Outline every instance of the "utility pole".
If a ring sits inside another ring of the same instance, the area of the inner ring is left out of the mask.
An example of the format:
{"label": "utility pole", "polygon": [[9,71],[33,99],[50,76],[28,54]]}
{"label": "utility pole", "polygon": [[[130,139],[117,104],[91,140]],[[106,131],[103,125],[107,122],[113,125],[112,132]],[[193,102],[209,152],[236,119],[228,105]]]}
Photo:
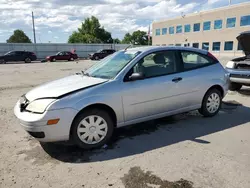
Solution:
{"label": "utility pole", "polygon": [[32,12],[32,18],[33,28],[34,40],[34,44],[36,44],[36,40],[35,27],[34,19],[33,10]]}
{"label": "utility pole", "polygon": [[231,0],[229,0],[229,7],[231,4]]}

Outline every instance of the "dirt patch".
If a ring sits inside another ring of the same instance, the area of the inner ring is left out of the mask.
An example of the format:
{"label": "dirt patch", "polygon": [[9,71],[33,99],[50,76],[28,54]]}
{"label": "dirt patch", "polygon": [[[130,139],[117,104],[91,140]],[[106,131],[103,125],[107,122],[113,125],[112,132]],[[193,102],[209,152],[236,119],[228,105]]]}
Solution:
{"label": "dirt patch", "polygon": [[60,163],[60,162],[53,158],[45,152],[44,151],[40,145],[39,142],[32,138],[28,136],[27,138],[26,136],[27,141],[29,141],[30,148],[29,149],[25,149],[17,152],[17,155],[24,157],[25,162],[26,161],[30,161],[33,164],[39,165],[43,165],[49,163],[56,164]]}
{"label": "dirt patch", "polygon": [[34,85],[19,85],[21,86],[17,86],[5,87],[0,87],[0,91],[11,90],[22,89],[27,88],[31,88],[36,86]]}
{"label": "dirt patch", "polygon": [[162,180],[161,178],[154,175],[149,171],[145,172],[139,167],[134,167],[129,170],[128,174],[125,174],[123,178],[121,178],[122,181],[125,187],[126,188],[193,188],[193,183],[189,181],[183,179],[177,180],[179,181],[171,182],[166,180]]}

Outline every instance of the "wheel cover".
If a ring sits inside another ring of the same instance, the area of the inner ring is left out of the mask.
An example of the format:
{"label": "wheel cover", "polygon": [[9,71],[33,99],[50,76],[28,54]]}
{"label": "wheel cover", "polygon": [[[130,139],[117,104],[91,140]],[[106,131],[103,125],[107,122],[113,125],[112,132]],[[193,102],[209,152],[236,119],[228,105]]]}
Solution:
{"label": "wheel cover", "polygon": [[85,143],[90,145],[99,143],[101,141],[106,137],[108,131],[108,127],[107,123],[102,117],[95,115],[92,115],[85,117],[79,124],[77,128],[77,133],[80,140]]}
{"label": "wheel cover", "polygon": [[214,113],[219,109],[221,100],[220,101],[220,96],[216,93],[212,93],[208,98],[206,106],[207,107],[207,111],[210,113]]}

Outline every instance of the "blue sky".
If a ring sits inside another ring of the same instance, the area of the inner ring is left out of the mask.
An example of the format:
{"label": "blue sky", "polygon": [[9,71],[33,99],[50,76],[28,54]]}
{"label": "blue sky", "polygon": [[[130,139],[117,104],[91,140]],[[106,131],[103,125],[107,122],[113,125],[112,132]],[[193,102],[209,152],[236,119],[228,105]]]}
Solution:
{"label": "blue sky", "polygon": [[[33,41],[31,13],[33,9],[35,16],[35,22],[37,34],[37,43],[48,43],[49,41],[53,43],[63,43],[67,42],[69,35],[76,30],[84,19],[92,15],[96,16],[105,29],[112,33],[112,37],[123,39],[124,34],[128,32],[132,32],[136,30],[142,30],[147,31],[149,24],[156,20],[166,19],[168,18],[190,13],[219,7],[228,6],[230,0],[147,0],[67,0],[0,0],[0,42],[5,42],[13,32],[16,29],[22,29],[29,37]],[[232,4],[236,4],[245,2],[249,2],[249,0],[231,0]]]}

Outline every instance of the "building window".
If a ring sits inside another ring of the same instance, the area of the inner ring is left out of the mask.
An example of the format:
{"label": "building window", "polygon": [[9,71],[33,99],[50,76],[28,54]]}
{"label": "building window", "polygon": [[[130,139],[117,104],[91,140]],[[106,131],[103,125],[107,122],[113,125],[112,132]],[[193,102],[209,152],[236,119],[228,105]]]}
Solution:
{"label": "building window", "polygon": [[166,35],[167,33],[167,28],[162,28],[162,35]]}
{"label": "building window", "polygon": [[174,27],[170,27],[169,30],[169,34],[174,34]]}
{"label": "building window", "polygon": [[170,44],[167,46],[174,46],[174,44]]}
{"label": "building window", "polygon": [[220,51],[221,42],[213,42],[213,45],[212,50],[215,51]]}
{"label": "building window", "polygon": [[207,50],[208,52],[209,48],[209,43],[208,42],[204,42],[203,44],[202,42],[202,48],[203,50]]}
{"label": "building window", "polygon": [[203,24],[203,30],[206,31],[211,29],[211,22],[209,21],[205,22]]}
{"label": "building window", "polygon": [[243,50],[241,45],[238,41],[238,45],[237,49],[238,51]]}
{"label": "building window", "polygon": [[250,15],[246,15],[248,16],[243,16],[241,17],[240,26],[246,26],[250,25]]}
{"label": "building window", "polygon": [[175,44],[175,46],[183,46],[180,44]]}
{"label": "building window", "polygon": [[230,28],[235,27],[236,23],[236,18],[235,17],[233,18],[228,18],[227,21],[227,26],[225,27]]}
{"label": "building window", "polygon": [[199,48],[199,43],[193,43],[193,47],[195,48]]}
{"label": "building window", "polygon": [[188,24],[184,26],[184,31],[186,32],[190,32],[191,30],[191,26],[192,25]]}
{"label": "building window", "polygon": [[233,41],[227,41],[226,43],[225,41],[224,49],[225,51],[229,51],[233,50]]}
{"label": "building window", "polygon": [[182,33],[182,25],[180,25],[176,27],[176,33]]}
{"label": "building window", "polygon": [[160,29],[156,29],[156,36],[159,36],[160,34]]}
{"label": "building window", "polygon": [[194,26],[193,31],[196,32],[200,31],[200,23],[198,23],[194,24]]}
{"label": "building window", "polygon": [[214,29],[222,29],[222,22],[223,24],[222,20],[215,20],[214,23]]}
{"label": "building window", "polygon": [[190,45],[190,43],[186,43],[185,45],[184,43],[184,47],[189,47]]}

